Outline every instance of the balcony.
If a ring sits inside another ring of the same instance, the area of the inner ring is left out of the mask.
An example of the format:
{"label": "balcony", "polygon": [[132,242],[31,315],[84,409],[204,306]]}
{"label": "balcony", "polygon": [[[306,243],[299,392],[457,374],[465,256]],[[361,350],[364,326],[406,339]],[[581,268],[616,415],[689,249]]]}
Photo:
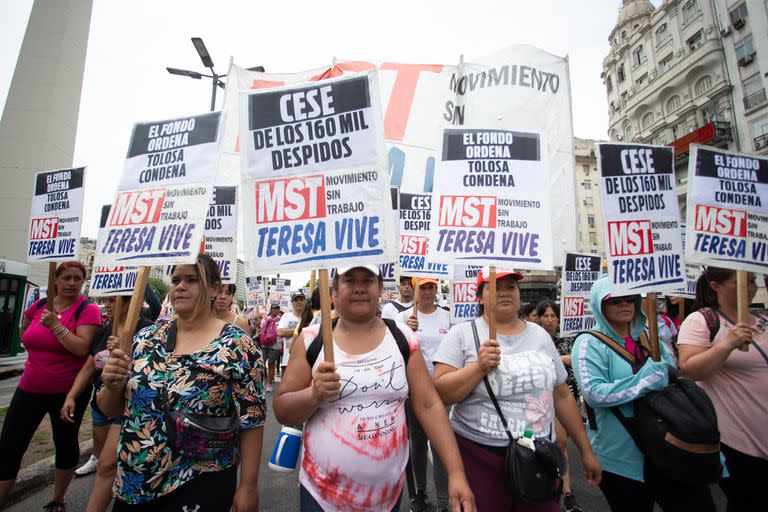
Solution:
{"label": "balcony", "polygon": [[760,150],[764,148],[768,147],[768,134],[762,134],[754,138],[754,144],[755,150]]}
{"label": "balcony", "polygon": [[749,110],[754,108],[765,103],[767,99],[765,89],[760,90],[743,98],[744,106],[745,110]]}
{"label": "balcony", "polygon": [[686,14],[687,17],[684,18],[682,25],[684,28],[687,27],[702,16],[702,11],[698,9],[696,11],[692,12]]}

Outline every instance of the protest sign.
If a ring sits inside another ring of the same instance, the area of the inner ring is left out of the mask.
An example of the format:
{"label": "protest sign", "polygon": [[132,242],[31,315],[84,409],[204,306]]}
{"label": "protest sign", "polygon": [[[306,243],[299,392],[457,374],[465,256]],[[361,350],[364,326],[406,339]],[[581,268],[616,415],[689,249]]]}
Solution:
{"label": "protest sign", "polygon": [[[685,266],[685,281],[683,286],[671,292],[667,293],[667,295],[686,298],[693,300],[695,297],[696,284],[699,277],[705,268],[702,265],[690,263],[688,259],[686,259]],[[686,248],[686,229],[687,223],[681,223],[681,235],[684,252]]]}
{"label": "protest sign", "polygon": [[269,283],[268,301],[270,305],[279,304],[283,311],[287,311],[290,306],[290,285],[291,281],[290,279],[272,278]]}
{"label": "protest sign", "polygon": [[677,196],[675,184],[672,148],[637,144],[598,144],[598,166],[602,179],[601,191],[605,222],[605,238],[607,245],[608,272],[612,291],[615,295],[675,290],[684,283],[684,263]]}
{"label": "protest sign", "polygon": [[481,266],[471,265],[454,265],[450,287],[449,301],[450,305],[450,319],[451,323],[458,323],[471,320],[477,317],[479,302],[479,298],[476,294],[477,288],[477,279]]}
{"label": "protest sign", "polygon": [[459,264],[469,262],[496,265],[512,265],[521,269],[551,269],[553,261],[551,227],[547,190],[546,168],[541,159],[541,142],[539,134],[487,129],[449,129],[444,131],[442,156],[436,171],[435,196],[432,206],[432,222],[429,237],[429,256],[432,260]]}
{"label": "protest sign", "polygon": [[388,189],[381,117],[375,73],[364,74],[315,84],[265,90],[242,95],[242,146],[244,223],[256,227],[245,231],[249,262],[254,269],[279,271],[333,267],[339,265],[374,263],[394,259],[392,212]]}
{"label": "protest sign", "polygon": [[381,298],[383,304],[397,299],[398,291],[399,293],[398,286],[399,282],[395,271],[397,266],[393,263],[385,263],[379,265],[379,270],[383,280],[383,290]]}
{"label": "protest sign", "polygon": [[560,335],[567,335],[593,328],[596,323],[589,304],[590,291],[593,284],[601,275],[601,267],[602,257],[590,254],[567,253],[565,257],[565,265],[563,269],[562,284],[562,292],[560,310]]}
{"label": "protest sign", "polygon": [[97,249],[103,256],[103,265],[119,265],[125,262],[141,266],[193,263],[200,249],[208,207],[218,164],[218,126],[221,113],[210,113],[203,115],[157,122],[139,123],[135,125],[118,191],[107,221],[105,238]]}
{"label": "protest sign", "polygon": [[52,262],[76,259],[80,237],[84,192],[85,167],[64,169],[36,173],[31,210],[27,255],[27,261],[31,263],[45,261]]}
{"label": "protest sign", "polygon": [[246,276],[246,305],[248,309],[256,309],[261,306],[263,306],[265,296],[264,291],[263,279],[259,276]]}
{"label": "protest sign", "polygon": [[449,266],[440,259],[428,257],[428,240],[432,214],[432,194],[414,194],[401,192],[399,199],[399,228],[400,252],[398,260],[398,273],[406,276],[449,278]]}
{"label": "protest sign", "polygon": [[205,224],[204,239],[204,252],[212,257],[217,264],[221,273],[222,283],[227,284],[236,282],[237,264],[237,245],[236,241],[237,227],[237,187],[231,186],[214,186]]}
{"label": "protest sign", "polygon": [[[91,297],[122,296],[132,294],[137,277],[138,267],[134,266],[103,266],[101,263],[102,255],[97,252],[94,255],[93,267],[88,294]],[[97,236],[97,247],[101,245],[106,235],[105,228],[111,205],[104,205],[102,208],[99,229]]]}
{"label": "protest sign", "polygon": [[686,257],[692,262],[737,270],[765,273],[768,269],[768,159],[751,155],[739,154],[692,144],[691,149],[688,174]]}

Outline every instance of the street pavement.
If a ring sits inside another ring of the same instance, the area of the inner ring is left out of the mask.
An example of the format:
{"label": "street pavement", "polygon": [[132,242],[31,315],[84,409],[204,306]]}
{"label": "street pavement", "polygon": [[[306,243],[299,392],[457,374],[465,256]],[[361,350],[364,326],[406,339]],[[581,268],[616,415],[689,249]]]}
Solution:
{"label": "street pavement", "polygon": [[[21,377],[21,374],[17,375],[10,373],[3,376],[7,378],[0,378],[0,408],[7,407],[10,403],[11,399]],[[8,378],[7,375],[13,375]]]}
{"label": "street pavement", "polygon": [[[275,511],[297,511],[299,507],[298,473],[278,473],[269,469],[267,464],[276,439],[281,427],[272,414],[272,401],[274,393],[268,394],[268,416],[264,432],[264,447],[262,453],[259,482],[260,494],[260,510],[268,512]],[[585,512],[610,512],[608,506],[598,488],[588,486],[585,481],[583,468],[577,451],[571,442],[569,449],[569,461],[571,465],[571,478],[573,491]],[[71,483],[67,496],[67,505],[70,512],[84,511],[93,483],[93,474],[85,477],[77,478]],[[40,511],[49,500],[52,492],[52,485],[31,495],[7,509],[10,512],[21,512]],[[719,489],[713,485],[713,491],[719,512],[725,511],[724,499]],[[400,512],[407,512],[409,501],[405,492]],[[435,496],[433,483],[429,482],[428,494],[431,498]],[[431,467],[428,479],[431,480]]]}

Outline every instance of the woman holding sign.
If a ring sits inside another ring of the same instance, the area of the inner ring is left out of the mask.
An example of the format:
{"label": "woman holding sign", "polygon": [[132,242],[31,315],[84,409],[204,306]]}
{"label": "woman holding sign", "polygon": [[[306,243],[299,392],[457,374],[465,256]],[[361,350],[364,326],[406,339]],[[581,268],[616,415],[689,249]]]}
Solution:
{"label": "woman holding sign", "polygon": [[79,458],[78,430],[91,393],[85,392],[76,398],[75,406],[68,412],[70,421],[64,421],[60,415],[67,395],[86,360],[92,340],[101,326],[101,312],[97,305],[89,302],[80,292],[86,277],[86,268],[78,262],[72,261],[60,264],[55,273],[55,296],[51,309],[45,298],[37,301],[25,311],[20,333],[28,354],[25,369],[7,412],[0,437],[0,509],[2,509],[20,468],[22,458],[37,428],[45,415],[49,414],[56,451],[53,498],[45,509],[55,511],[65,510],[64,497]]}
{"label": "woman holding sign", "polygon": [[[445,404],[455,404],[451,419],[461,454],[480,512],[527,510],[541,512],[560,512],[559,496],[534,504],[526,503],[507,486],[505,456],[510,442],[493,400],[504,413],[511,435],[518,439],[529,433],[535,437],[553,442],[555,438],[554,419],[559,419],[580,451],[588,482],[595,485],[600,481],[601,469],[591,449],[575,402],[566,382],[567,373],[549,336],[540,326],[519,318],[520,296],[518,282],[523,276],[511,269],[497,268],[495,307],[497,330],[496,339],[489,339],[489,306],[491,302],[488,267],[484,267],[478,275],[477,292],[480,302],[477,319],[454,326],[442,342],[435,356],[435,384]],[[488,392],[489,387],[493,392],[493,399]]]}
{"label": "woman holding sign", "polygon": [[[169,294],[177,317],[176,321],[143,329],[134,338],[132,359],[120,349],[113,350],[102,374],[104,385],[98,396],[99,406],[107,416],[124,415],[119,444],[114,510],[195,510],[199,512],[227,510],[249,511],[258,509],[258,474],[266,409],[263,387],[263,363],[258,347],[242,330],[213,316],[210,303],[220,287],[220,274],[216,264],[208,255],[200,254],[195,265],[174,266]],[[240,482],[237,477],[238,459],[241,463]]]}
{"label": "woman holding sign", "polygon": [[[728,511],[752,510],[764,500],[765,477],[768,473],[768,368],[768,318],[755,313],[748,314],[746,322],[738,322],[736,271],[709,266],[697,281],[694,311],[682,324],[678,336],[678,346],[681,368],[686,375],[697,381],[707,393],[715,406],[721,438],[721,449],[729,475],[721,481],[721,486],[728,499]],[[757,291],[755,274],[747,273],[747,303],[752,301]],[[749,351],[737,350],[743,343],[749,343]]]}
{"label": "woman holding sign", "polygon": [[407,326],[376,317],[378,303],[383,287],[378,264],[338,269],[332,284],[332,295],[339,316],[333,328],[334,362],[324,362],[319,325],[305,328],[293,350],[286,372],[274,402],[275,415],[280,423],[294,425],[306,422],[303,439],[304,453],[299,479],[302,511],[336,510],[385,511],[399,511],[408,453],[408,431],[405,415],[405,399],[410,398],[417,416],[446,466],[449,480],[449,494],[454,510],[475,511],[474,500],[468,485],[445,410],[431,382],[414,333]]}

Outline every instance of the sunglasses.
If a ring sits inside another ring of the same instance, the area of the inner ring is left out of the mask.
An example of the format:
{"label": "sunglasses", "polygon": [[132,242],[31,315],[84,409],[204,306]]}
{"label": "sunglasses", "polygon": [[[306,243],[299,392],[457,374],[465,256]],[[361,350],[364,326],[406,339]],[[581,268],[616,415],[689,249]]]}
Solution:
{"label": "sunglasses", "polygon": [[603,301],[605,304],[614,305],[618,305],[622,303],[635,304],[639,298],[639,295],[631,295],[633,296],[628,296],[612,297]]}

